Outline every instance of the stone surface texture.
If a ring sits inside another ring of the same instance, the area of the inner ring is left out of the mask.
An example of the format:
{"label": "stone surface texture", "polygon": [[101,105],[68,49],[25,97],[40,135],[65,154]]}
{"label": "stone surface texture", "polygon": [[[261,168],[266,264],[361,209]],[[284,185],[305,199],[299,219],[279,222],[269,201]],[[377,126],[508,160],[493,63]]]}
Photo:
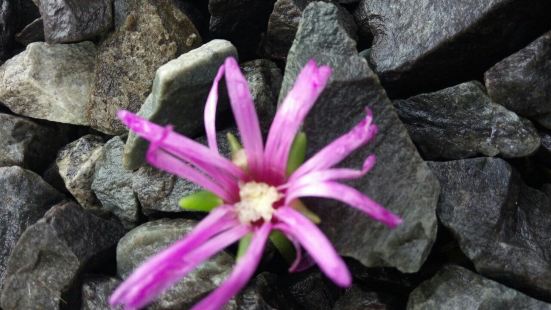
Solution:
{"label": "stone surface texture", "polygon": [[89,276],[84,279],[82,287],[82,303],[81,310],[110,310],[113,308],[109,305],[108,300],[112,293],[120,283],[120,280],[111,277],[99,276]]}

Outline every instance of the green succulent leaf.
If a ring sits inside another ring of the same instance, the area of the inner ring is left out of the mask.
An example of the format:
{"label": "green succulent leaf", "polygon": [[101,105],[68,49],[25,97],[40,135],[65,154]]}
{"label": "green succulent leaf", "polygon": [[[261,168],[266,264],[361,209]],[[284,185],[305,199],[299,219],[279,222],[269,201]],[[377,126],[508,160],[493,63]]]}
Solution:
{"label": "green succulent leaf", "polygon": [[249,233],[240,239],[238,247],[237,255],[237,259],[241,258],[246,252],[248,248],[250,245],[252,238],[252,233]]}
{"label": "green succulent leaf", "polygon": [[296,256],[295,248],[290,240],[282,233],[278,231],[274,231],[269,235],[270,240],[285,260],[290,264],[292,264]]}
{"label": "green succulent leaf", "polygon": [[293,142],[289,155],[287,166],[287,175],[291,174],[304,162],[306,154],[307,148],[307,138],[305,132],[299,132],[296,136]]}
{"label": "green succulent leaf", "polygon": [[183,209],[188,211],[192,211],[209,212],[213,209],[223,204],[223,201],[219,197],[212,193],[208,191],[200,191],[185,197],[181,198],[179,202],[179,206]]}

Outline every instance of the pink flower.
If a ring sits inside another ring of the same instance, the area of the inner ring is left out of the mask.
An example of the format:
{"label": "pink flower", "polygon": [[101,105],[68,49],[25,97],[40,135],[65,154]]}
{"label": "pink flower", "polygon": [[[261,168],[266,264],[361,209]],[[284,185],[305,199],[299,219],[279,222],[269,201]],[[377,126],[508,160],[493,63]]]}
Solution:
{"label": "pink flower", "polygon": [[[184,238],[148,260],[130,275],[117,289],[110,298],[111,305],[124,305],[125,310],[143,307],[201,263],[252,232],[252,239],[246,253],[239,258],[233,271],[226,281],[192,309],[219,309],[240,290],[244,287],[255,271],[259,262],[268,237],[273,230],[278,230],[293,242],[297,255],[291,271],[297,270],[301,264],[301,248],[305,249],[321,270],[339,286],[350,286],[352,279],[346,265],[325,236],[311,221],[293,207],[293,201],[303,197],[324,197],[342,201],[391,227],[398,225],[402,220],[356,190],[337,181],[362,177],[373,167],[376,158],[372,155],[367,158],[361,170],[333,168],[355,150],[364,145],[374,137],[377,131],[369,111],[364,119],[347,133],[335,140],[309,159],[288,177],[286,171],[290,149],[303,121],[328,81],[332,70],[326,66],[319,66],[311,59],[301,71],[293,87],[278,109],[264,146],[251,94],[235,59],[229,57],[218,71],[206,103],[204,119],[208,141],[208,147],[173,132],[170,126],[161,127],[127,111],[120,111],[118,116],[131,130],[151,143],[146,158],[151,165],[194,182],[223,199],[223,205],[216,208]],[[241,136],[245,159],[240,166],[219,154],[216,140],[215,119],[219,80],[225,75],[232,110]]]}

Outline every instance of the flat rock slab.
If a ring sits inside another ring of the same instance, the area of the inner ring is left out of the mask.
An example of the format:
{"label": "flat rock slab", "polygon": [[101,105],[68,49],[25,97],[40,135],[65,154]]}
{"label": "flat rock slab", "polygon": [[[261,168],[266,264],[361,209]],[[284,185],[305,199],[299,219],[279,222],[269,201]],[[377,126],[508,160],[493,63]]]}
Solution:
{"label": "flat rock slab", "polygon": [[32,309],[39,305],[43,309],[60,309],[63,301],[65,307],[73,309],[78,300],[76,296],[68,294],[62,299],[62,295],[78,284],[78,275],[85,267],[91,264],[101,264],[111,257],[118,241],[124,234],[124,229],[120,224],[94,216],[73,202],[66,202],[52,207],[41,220],[27,229],[17,243],[9,259],[5,282],[0,300],[0,304],[4,310]]}
{"label": "flat rock slab", "polygon": [[290,88],[299,71],[308,60],[313,58],[320,63],[329,65],[333,70],[332,78],[303,125],[307,135],[311,154],[350,129],[365,116],[364,112],[367,104],[372,108],[379,133],[375,141],[352,156],[344,165],[350,167],[360,167],[368,154],[375,153],[379,159],[375,169],[364,178],[354,183],[355,187],[403,218],[404,223],[394,230],[390,229],[352,208],[330,200],[318,200],[307,202],[322,218],[321,227],[342,255],[357,259],[366,266],[388,266],[395,267],[404,272],[414,272],[418,270],[428,255],[436,236],[437,224],[435,210],[440,190],[437,180],[420,157],[379,82],[377,76],[373,73],[364,59],[358,55],[355,42],[351,34],[356,31],[352,17],[333,4],[318,2],[309,5],[305,10],[287,60],[282,88],[279,99],[281,101]]}
{"label": "flat rock slab", "polygon": [[529,6],[522,0],[467,0],[463,1],[449,0],[440,1],[426,0],[417,1],[413,4],[407,0],[388,1],[384,0],[362,0],[355,13],[357,23],[375,36],[369,59],[389,92],[398,95],[405,94],[410,95],[429,90],[438,89],[477,77],[492,65],[526,45],[551,27],[551,20],[547,14],[551,9],[551,3],[546,0],[531,1]]}
{"label": "flat rock slab", "polygon": [[429,162],[429,166],[440,180],[442,191],[437,211],[438,216],[443,225],[449,229],[458,241],[461,249],[473,262],[478,272],[513,287],[527,291],[539,296],[551,296],[551,199],[548,194],[527,186],[521,179],[518,173],[504,160],[495,158],[477,158],[473,159],[444,162]]}
{"label": "flat rock slab", "polygon": [[507,157],[507,158],[528,156],[537,150],[540,144],[540,139],[536,130],[532,123],[491,100],[486,93],[483,86],[478,82],[468,82],[431,93],[422,94],[403,100],[394,101],[394,105],[400,117],[405,124],[412,138],[426,159],[460,159],[478,155]]}
{"label": "flat rock slab", "polygon": [[[235,48],[228,40],[213,40],[161,66],[156,72],[151,93],[144,104],[140,109],[138,114],[158,124],[164,125],[169,124],[173,125],[176,131],[187,136],[197,136],[204,129],[203,120],[204,106],[214,78],[219,68],[227,57],[237,57],[237,52]],[[138,169],[144,162],[146,150],[149,144],[131,132],[125,147],[125,155],[124,159],[125,167],[132,170]],[[218,111],[225,112],[228,108],[222,99]],[[225,90],[221,88],[218,92],[223,95]]]}
{"label": "flat rock slab", "polygon": [[447,266],[431,279],[423,283],[411,293],[408,303],[407,310],[455,309],[470,310],[493,309],[522,309],[545,310],[551,309],[551,305],[532,298],[498,283],[485,278],[464,268],[456,266]]}
{"label": "flat rock slab", "polygon": [[104,41],[100,45],[94,72],[95,77],[90,102],[86,109],[91,126],[99,131],[113,135],[125,133],[125,126],[116,118],[116,112],[121,109],[125,109],[135,112],[139,110],[151,88],[151,83],[158,67],[181,54],[186,52],[200,45],[201,38],[191,21],[169,0],[141,0],[133,2],[130,6],[129,12],[124,23]]}
{"label": "flat rock slab", "polygon": [[0,68],[0,101],[14,113],[30,117],[64,123],[80,125],[88,125],[85,109],[91,89],[96,48],[92,42],[84,42],[76,44],[56,44],[52,45],[40,42],[28,44],[25,51],[6,61]]}

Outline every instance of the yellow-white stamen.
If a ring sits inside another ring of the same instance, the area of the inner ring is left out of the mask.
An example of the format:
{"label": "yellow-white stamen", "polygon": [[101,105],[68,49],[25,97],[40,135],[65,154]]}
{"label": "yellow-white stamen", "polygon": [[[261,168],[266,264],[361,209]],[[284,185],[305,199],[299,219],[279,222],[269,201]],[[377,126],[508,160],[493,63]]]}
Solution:
{"label": "yellow-white stamen", "polygon": [[240,202],[236,203],[235,206],[239,220],[243,224],[249,224],[258,220],[271,221],[274,210],[273,204],[283,196],[278,192],[276,188],[265,183],[249,182],[240,185]]}

